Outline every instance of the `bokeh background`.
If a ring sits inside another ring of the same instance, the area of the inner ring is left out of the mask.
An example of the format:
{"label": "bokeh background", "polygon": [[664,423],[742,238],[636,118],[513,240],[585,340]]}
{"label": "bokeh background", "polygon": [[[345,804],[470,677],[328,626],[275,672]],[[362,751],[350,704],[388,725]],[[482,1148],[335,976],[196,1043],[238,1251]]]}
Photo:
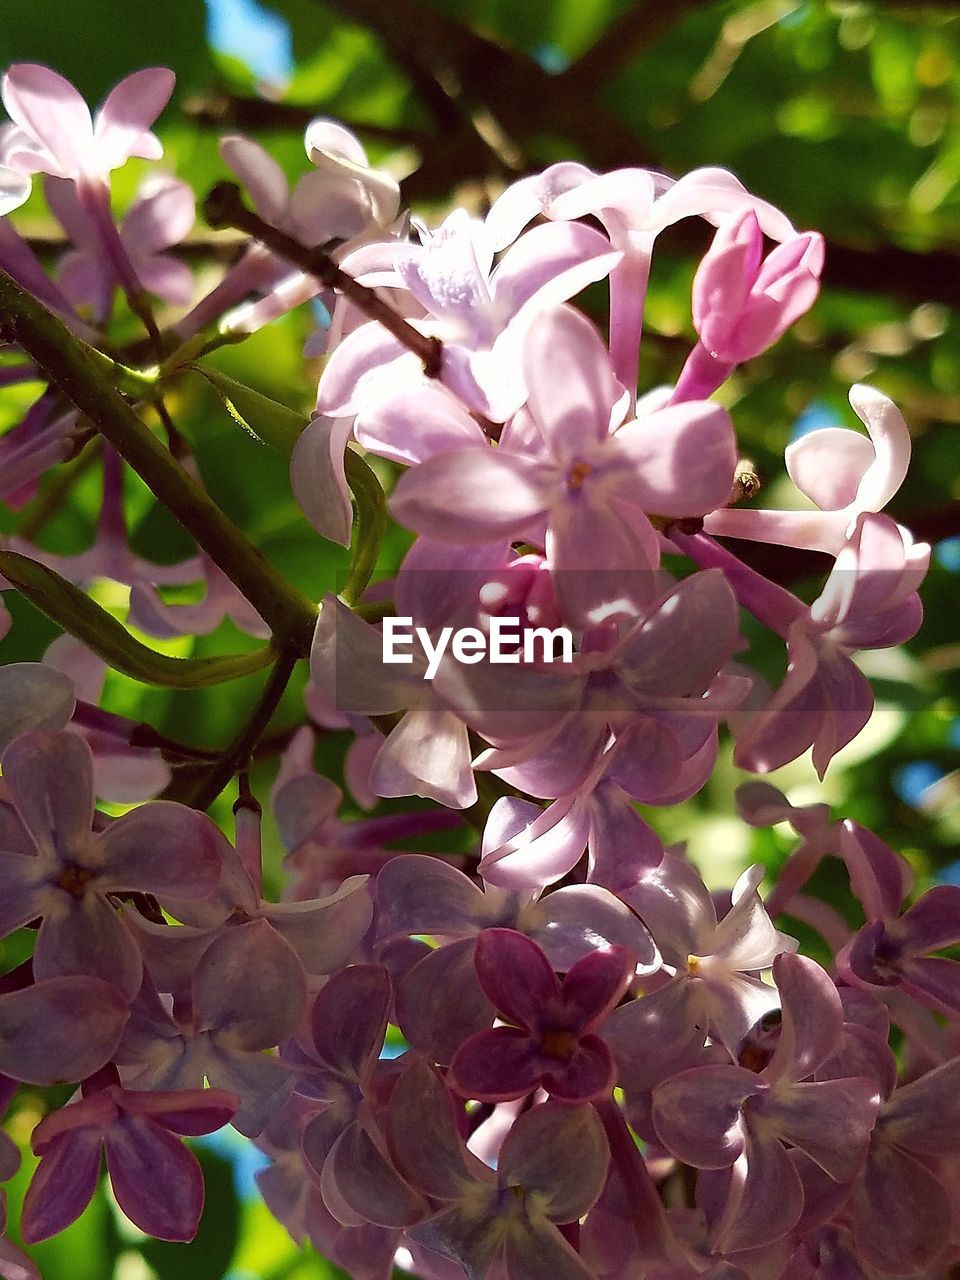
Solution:
{"label": "bokeh background", "polygon": [[[866,823],[912,859],[921,884],[960,880],[960,610],[960,318],[960,10],[956,4],[818,3],[814,0],[633,0],[152,0],[1,0],[0,62],[43,61],[72,79],[93,104],[134,68],[163,63],[178,73],[178,92],[159,125],[167,167],[203,193],[226,172],[216,149],[221,133],[244,132],[268,147],[292,180],[307,167],[300,136],[307,121],[322,113],[355,129],[373,159],[401,176],[407,203],[430,221],[458,202],[480,213],[510,179],[561,158],[576,158],[597,169],[640,164],[676,174],[707,163],[731,168],[749,188],[783,207],[799,229],[820,229],[828,241],[823,293],[813,312],[771,351],[732,378],[723,391],[744,449],[765,479],[759,503],[775,506],[791,501],[781,456],[788,441],[819,425],[856,423],[845,397],[851,382],[870,381],[900,402],[915,439],[915,466],[890,511],[936,548],[920,634],[903,650],[866,656],[863,665],[875,682],[878,709],[868,729],[834,761],[822,786],[805,760],[772,777],[797,802],[827,800],[837,813]],[[207,1174],[208,1205],[199,1238],[191,1247],[143,1241],[101,1193],[76,1226],[33,1251],[49,1280],[315,1280],[340,1274],[325,1261],[294,1246],[254,1194],[257,1153],[230,1131],[197,1146]],[[216,498],[296,583],[316,597],[334,586],[346,560],[309,528],[290,496],[285,461],[239,430],[199,376],[185,375],[168,402]],[[682,807],[648,815],[667,840],[685,840],[712,887],[726,886],[749,861],[762,860],[774,871],[791,845],[784,831],[755,832],[736,818],[733,794],[739,780],[727,747],[706,791]],[[111,675],[104,704],[194,744],[218,749],[228,741],[256,695],[257,679],[186,693],[150,689]],[[690,338],[689,287],[708,229],[690,224],[662,236],[654,269],[641,371],[643,387],[675,377]],[[213,359],[223,370],[307,415],[319,370],[300,351],[317,317],[305,308]],[[0,512],[0,532],[25,531],[52,550],[78,551],[89,542],[100,498],[97,470],[81,458],[25,509]],[[153,559],[174,561],[191,550],[185,536],[131,477],[127,495],[134,544]],[[812,555],[744,547],[746,558],[811,599],[825,564]],[[7,597],[17,625],[0,647],[1,661],[39,659],[56,630],[28,606]],[[212,283],[239,246],[230,233],[211,233],[200,219],[185,248],[201,286]],[[289,689],[253,780],[265,800],[285,733],[302,720],[301,683]],[[53,265],[63,241],[38,192],[14,220]],[[253,643],[226,625],[214,636],[167,645],[171,653],[215,653]],[[751,661],[774,679],[783,667],[782,646],[751,629]],[[25,1093],[8,1122],[14,1136],[26,1136],[49,1101]],[[0,431],[16,422],[36,387],[0,394]],[[118,210],[132,199],[146,167],[134,161],[115,177]],[[814,886],[844,911],[843,877],[826,866]],[[346,738],[330,733],[322,744],[323,765],[338,778]],[[268,822],[268,878],[280,889],[282,848]],[[93,590],[102,604],[124,616],[124,591],[104,583]],[[383,569],[395,568],[406,539],[395,530],[383,551]],[[13,1214],[33,1164],[29,1153],[11,1192]],[[15,939],[0,945],[4,971],[21,959]],[[817,940],[786,920],[813,955]],[[229,796],[215,813],[228,828]]]}

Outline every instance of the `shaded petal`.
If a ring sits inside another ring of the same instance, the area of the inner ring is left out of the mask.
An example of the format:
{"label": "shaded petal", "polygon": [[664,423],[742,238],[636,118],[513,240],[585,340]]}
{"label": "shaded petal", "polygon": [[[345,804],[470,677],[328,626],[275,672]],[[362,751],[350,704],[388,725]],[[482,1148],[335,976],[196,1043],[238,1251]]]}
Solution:
{"label": "shaded petal", "polygon": [[496,1009],[516,1024],[531,1031],[544,1026],[560,1002],[560,985],[548,960],[538,945],[522,934],[510,929],[494,928],[485,930],[477,936],[475,955],[476,972],[481,987]]}
{"label": "shaded petal", "polygon": [[909,947],[918,954],[960,944],[960,885],[937,885],[920,896],[916,902],[906,911],[897,928],[907,933]]}
{"label": "shaded petal", "polygon": [[777,1134],[805,1152],[836,1181],[851,1181],[859,1171],[864,1159],[880,1102],[879,1088],[873,1081],[863,1078],[796,1084],[772,1097],[766,1095],[746,1107],[749,1115],[762,1114],[765,1128],[768,1123],[775,1125]]}
{"label": "shaded petal", "polygon": [[904,988],[916,1000],[952,1017],[960,1014],[960,961],[942,957],[922,957],[903,960],[900,966]]}
{"label": "shaded petal", "polygon": [[481,889],[462,872],[451,866],[426,855],[411,854],[393,860],[382,869],[377,877],[378,939],[385,940],[403,934],[424,934],[454,937],[477,932],[486,922],[492,903],[487,901]]}
{"label": "shaded petal", "polygon": [[522,1114],[513,1125],[501,1149],[498,1164],[498,1182],[501,1187],[519,1185],[543,1198],[538,1210],[555,1223],[573,1222],[587,1213],[601,1193],[609,1166],[609,1149],[602,1125],[593,1106],[548,1102]]}
{"label": "shaded petal", "polygon": [[289,197],[289,188],[282,169],[268,152],[253,141],[243,136],[228,136],[220,139],[219,148],[222,159],[242,182],[259,214],[267,221],[278,226],[285,213]]}
{"label": "shaded petal", "polygon": [[949,1239],[953,1213],[950,1201],[940,1183],[929,1169],[897,1146],[881,1141],[872,1146],[862,1175],[855,1185],[853,1197],[854,1234],[859,1256],[867,1264],[885,1273],[901,1274],[930,1271]]}
{"label": "shaded petal", "polygon": [[302,965],[291,947],[265,921],[259,920],[227,928],[213,942],[200,959],[193,979],[193,1008],[196,1031],[213,1030],[227,1035],[234,1044],[248,1050],[260,1050],[276,1045],[289,1034],[301,1015],[306,998],[306,981]]}
{"label": "shaded petal", "polygon": [[615,1009],[602,1028],[604,1038],[613,1050],[618,1068],[618,1084],[633,1095],[649,1089],[667,1077],[694,1065],[706,1040],[707,1024],[701,996],[702,984],[677,978],[655,991]]}
{"label": "shaded petal", "polygon": [[408,666],[393,666],[383,662],[383,638],[381,632],[360,619],[350,608],[330,594],[322,600],[310,657],[311,676],[325,697],[328,705],[342,711],[383,716],[405,708],[416,698],[423,668],[415,661]]}
{"label": "shaded petal", "polygon": [[276,1057],[263,1053],[248,1052],[212,1043],[204,1060],[203,1072],[215,1088],[229,1090],[238,1096],[242,1105],[233,1120],[234,1127],[246,1137],[257,1137],[293,1089],[294,1077],[288,1065]]}
{"label": "shaded petal", "polygon": [[466,725],[454,712],[435,706],[413,707],[390,733],[378,752],[370,772],[370,785],[375,794],[387,797],[415,795],[436,800],[449,808],[465,809],[477,801],[477,793],[472,771],[470,747]]}
{"label": "shaded petal", "polygon": [[186,900],[208,897],[219,884],[222,862],[221,847],[225,839],[210,818],[183,805],[165,801],[152,801],[124,815],[109,826],[100,838],[99,844],[104,856],[103,868],[97,878],[98,887],[105,891],[122,890],[144,892]]}
{"label": "shaded petal", "polygon": [[657,1133],[664,1145],[683,1162],[704,1169],[721,1168],[732,1165],[744,1150],[744,1134],[740,1111],[745,1100],[763,1091],[764,1086],[754,1074],[738,1066],[716,1065],[689,1069],[657,1085],[653,1093],[652,1120]]}
{"label": "shaded petal", "polygon": [[63,910],[45,916],[37,937],[33,965],[36,978],[41,979],[72,975],[88,975],[115,984],[128,1000],[132,1000],[140,988],[143,974],[143,963],[137,943],[118,912],[106,898],[95,892],[87,892],[77,901],[65,893]]}
{"label": "shaded petal", "polygon": [[589,876],[591,881],[601,884],[614,891],[630,888],[648,872],[659,865],[664,855],[664,847],[659,837],[644,820],[626,793],[614,783],[606,782],[596,789],[591,799],[590,866]]}
{"label": "shaded petal", "polygon": [[0,996],[0,1069],[4,1074],[28,1083],[46,1085],[84,1079],[106,1063],[116,1048],[128,1016],[127,1004],[118,990],[97,978],[65,977],[39,982],[28,988]]}
{"label": "shaded petal", "polygon": [[104,172],[123,165],[129,157],[136,156],[156,160],[162,155],[162,147],[149,130],[169,100],[175,84],[175,73],[165,68],[154,67],[142,69],[125,78],[110,92],[97,114],[94,124],[98,165]]}
{"label": "shaded petal", "polygon": [[612,893],[598,885],[570,885],[555,890],[519,910],[517,926],[540,945],[555,969],[562,972],[599,946],[622,946],[634,951],[643,970],[648,971],[659,966],[659,957],[650,934],[636,915]]}
{"label": "shaded petal", "polygon": [[346,547],[350,545],[353,510],[344,467],[345,450],[351,433],[352,418],[331,418],[316,414],[309,422],[295,444],[291,458],[290,477],[294,498],[314,528],[324,537]]}
{"label": "shaded petal", "polygon": [[371,1061],[376,1059],[382,1046],[391,1001],[391,983],[386,970],[378,965],[354,965],[334,975],[317,996],[311,1015],[311,1027],[314,1046],[321,1058],[341,1076],[359,1083]]}
{"label": "shaded petal", "polygon": [[832,979],[814,960],[795,954],[781,954],[773,961],[773,976],[781,998],[782,1019],[779,1037],[771,1060],[763,1075],[769,1079],[799,1081],[811,1076],[834,1049],[842,1031],[844,1018],[840,997]]}
{"label": "shaded petal", "polygon": [[[390,508],[398,522],[425,535],[449,542],[486,543],[521,533],[527,524],[546,509],[550,493],[549,478],[544,476],[542,464],[532,458],[484,447],[457,450],[434,455],[401,477],[391,497]],[[490,501],[491,494],[497,494],[496,504]]]}
{"label": "shaded petal", "polygon": [[417,1056],[399,1079],[391,1096],[387,1121],[387,1136],[390,1152],[398,1168],[408,1181],[431,1198],[446,1201],[458,1199],[472,1183],[471,1170],[492,1183],[492,1174],[469,1154],[457,1131],[452,1100],[436,1072],[422,1059]]}
{"label": "shaded petal", "polygon": [[2,712],[0,723],[0,751],[4,750],[13,739],[30,730],[61,730],[71,718],[75,705],[74,686],[69,677],[43,663],[22,662],[8,664],[0,669],[0,708]]}
{"label": "shaded petal", "polygon": [[841,826],[839,851],[847,867],[853,890],[863,907],[868,920],[880,920],[897,916],[902,902],[912,883],[913,874],[906,860],[866,828],[850,820],[844,820]]}
{"label": "shaded petal", "polygon": [[714,1249],[728,1253],[759,1248],[785,1236],[799,1220],[803,1207],[803,1185],[791,1159],[781,1143],[775,1137],[761,1138],[748,1130],[745,1154],[731,1172],[731,1185],[723,1215],[714,1235]]}
{"label": "shaded petal", "polygon": [[425,1200],[406,1183],[360,1124],[354,1123],[346,1128],[334,1145],[324,1165],[324,1183],[332,1177],[338,1194],[352,1210],[366,1220],[385,1227],[407,1227],[420,1219],[429,1211]]}
{"label": "shaded petal", "polygon": [[504,1244],[505,1273],[513,1280],[592,1280],[593,1275],[577,1253],[558,1231],[546,1224],[534,1221],[526,1231],[515,1230],[507,1235]]}
{"label": "shaded petal", "polygon": [[457,1050],[469,1037],[494,1023],[494,1008],[478,984],[474,963],[474,939],[466,938],[438,948],[412,966],[399,983],[396,1001],[396,1019],[408,1043],[439,1064],[450,1063]]}
{"label": "shaded petal", "polygon": [[368,877],[360,875],[347,878],[334,893],[326,898],[296,902],[266,903],[262,908],[262,916],[293,949],[307,973],[312,975],[333,973],[350,960],[370,924],[373,913],[373,904],[367,888]]}
{"label": "shaded petal", "polygon": [[41,852],[65,861],[82,849],[89,838],[94,809],[92,752],[86,742],[74,734],[30,732],[22,735],[7,747],[3,755],[3,775],[16,810]]}
{"label": "shaded petal", "polygon": [[538,1043],[527,1030],[502,1026],[479,1032],[462,1044],[451,1059],[449,1077],[451,1086],[465,1098],[489,1102],[498,1102],[523,1097],[533,1092],[544,1075],[545,1061],[538,1048]]}
{"label": "shaded petal", "polygon": [[92,1199],[99,1178],[101,1157],[101,1134],[92,1128],[61,1134],[45,1151],[25,1196],[20,1228],[24,1241],[29,1244],[37,1243],[63,1230],[79,1217]]}
{"label": "shaded petal", "polygon": [[124,1116],[120,1118],[104,1135],[107,1169],[119,1207],[133,1223],[154,1238],[171,1241],[188,1241],[193,1239],[198,1227],[204,1200],[203,1174],[196,1158],[179,1139],[143,1117]]}
{"label": "shaded petal", "polygon": [[883,1108],[883,1133],[910,1151],[938,1153],[955,1151],[960,1145],[960,1058],[954,1058],[895,1091]]}

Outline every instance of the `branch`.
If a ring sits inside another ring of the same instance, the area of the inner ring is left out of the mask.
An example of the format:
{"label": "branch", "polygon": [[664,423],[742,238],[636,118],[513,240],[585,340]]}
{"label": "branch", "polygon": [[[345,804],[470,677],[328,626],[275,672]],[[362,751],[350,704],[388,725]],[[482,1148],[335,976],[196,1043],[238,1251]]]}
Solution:
{"label": "branch", "polygon": [[[316,109],[310,106],[231,94],[217,89],[208,93],[190,96],[182,105],[183,114],[197,126],[221,128],[227,126],[254,132],[267,131],[303,131],[317,115]],[[395,146],[422,146],[433,141],[432,135],[424,130],[402,127],[392,128],[350,120],[349,127],[361,137]]]}
{"label": "branch", "polygon": [[87,417],[253,605],[269,625],[278,641],[291,644],[299,654],[308,654],[316,619],[316,606],[290,585],[158,440],[113,385],[96,354],[68,331],[63,323],[17,285],[6,273],[0,270],[0,334],[22,347],[37,363],[51,381]]}
{"label": "branch", "polygon": [[438,378],[441,370],[442,344],[438,338],[423,335],[387,303],[374,291],[347,274],[323,248],[306,246],[283,231],[266,222],[244,204],[239,187],[231,182],[220,182],[212,189],[203,206],[207,221],[214,227],[230,226],[242,230],[322,283],[325,287],[335,289],[356,305],[361,312],[382,325],[404,346],[421,360],[427,377]]}

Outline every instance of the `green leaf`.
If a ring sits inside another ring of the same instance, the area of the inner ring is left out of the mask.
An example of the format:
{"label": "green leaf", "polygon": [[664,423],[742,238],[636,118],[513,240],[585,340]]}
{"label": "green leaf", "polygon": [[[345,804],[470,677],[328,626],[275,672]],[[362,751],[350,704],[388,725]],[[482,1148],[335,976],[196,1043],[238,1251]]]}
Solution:
{"label": "green leaf", "polygon": [[262,669],[275,659],[275,654],[269,646],[244,654],[207,658],[176,658],[158,653],[132,637],[115,618],[74,585],[42,564],[14,552],[0,550],[0,573],[38,609],[58,625],[81,641],[117,671],[143,683],[179,688],[195,688],[222,683]]}
{"label": "green leaf", "polygon": [[234,421],[255,437],[289,456],[307,423],[302,415],[252,389],[215,369],[195,364],[189,367],[200,374],[211,384]]}
{"label": "green leaf", "polygon": [[347,448],[344,459],[346,478],[354,499],[355,511],[354,530],[351,543],[351,562],[347,581],[340,594],[345,603],[353,605],[362,595],[376,568],[388,520],[385,495],[377,477],[365,459],[354,450]]}

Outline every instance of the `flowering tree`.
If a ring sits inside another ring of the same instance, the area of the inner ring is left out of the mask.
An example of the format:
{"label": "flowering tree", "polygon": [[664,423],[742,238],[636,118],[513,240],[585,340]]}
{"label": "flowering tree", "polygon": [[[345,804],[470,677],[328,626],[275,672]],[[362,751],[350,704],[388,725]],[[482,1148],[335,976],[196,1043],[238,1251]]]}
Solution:
{"label": "flowering tree", "polygon": [[[262,1154],[258,1190],[287,1232],[358,1280],[388,1280],[395,1266],[426,1280],[660,1280],[946,1276],[960,1261],[960,961],[960,886],[916,884],[910,861],[862,822],[808,792],[792,801],[763,776],[809,754],[817,777],[868,729],[875,706],[869,653],[890,657],[919,630],[931,546],[886,511],[909,473],[912,434],[895,401],[872,385],[850,386],[851,415],[791,441],[770,503],[738,434],[735,387],[817,300],[825,241],[722,167],[684,172],[559,160],[506,182],[486,209],[411,215],[396,180],[343,124],[321,117],[307,123],[301,174],[292,184],[268,149],[238,133],[221,139],[222,179],[200,195],[204,220],[237,250],[224,268],[194,276],[181,249],[196,218],[194,189],[164,168],[154,125],[175,86],[167,69],[134,70],[94,111],[54,68],[19,60],[3,73],[0,142],[0,381],[19,410],[0,442],[0,495],[12,518],[0,544],[1,633],[13,642],[37,612],[58,632],[43,654],[0,667],[0,1095],[36,1156],[16,1223],[1,1202],[0,1277],[28,1280],[41,1274],[29,1248],[66,1230],[91,1204],[104,1168],[121,1215],[156,1241],[193,1241],[204,1205],[204,1172],[187,1140],[231,1126]],[[234,500],[229,450],[211,466],[178,421],[178,405],[195,393],[282,463],[311,554],[344,547],[319,591],[258,546],[263,515]],[[742,830],[791,827],[789,853],[768,883],[757,863],[713,889],[671,819],[731,768]],[[682,223],[705,233],[683,341],[647,360],[652,273],[663,241]],[[297,319],[311,327],[298,375],[316,390],[310,417],[238,379],[224,357]],[[225,746],[118,705],[111,689],[178,689],[194,721],[254,683],[258,690]],[[84,484],[96,486],[96,525],[83,551],[43,536]],[[40,188],[68,243],[48,270],[17,211]],[[130,533],[133,507],[178,527],[178,551],[167,558]],[[150,163],[121,218],[111,184],[132,158]],[[792,554],[823,570],[807,592],[774,567]],[[21,1152],[4,1138],[1,1176],[16,1176]],[[281,874],[268,854],[276,832],[284,850]]]}

